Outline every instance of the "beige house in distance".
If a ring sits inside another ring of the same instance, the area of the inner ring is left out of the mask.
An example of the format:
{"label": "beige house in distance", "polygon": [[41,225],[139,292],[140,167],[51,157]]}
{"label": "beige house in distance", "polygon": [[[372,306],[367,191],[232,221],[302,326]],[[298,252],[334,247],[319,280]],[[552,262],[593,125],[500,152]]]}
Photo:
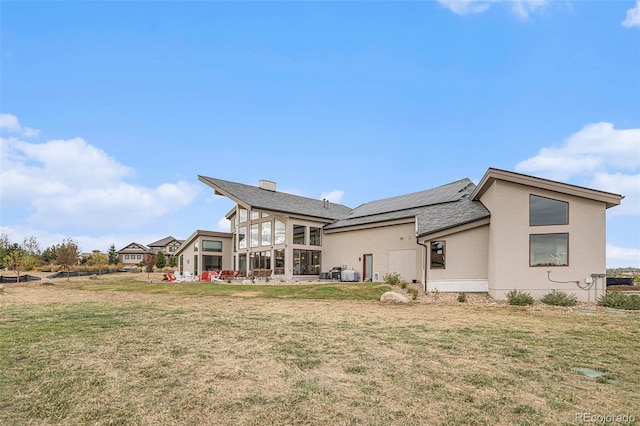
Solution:
{"label": "beige house in distance", "polygon": [[[424,291],[467,292],[487,292],[497,299],[504,299],[508,291],[515,289],[526,291],[538,299],[554,289],[576,294],[579,300],[592,301],[603,293],[605,286],[605,227],[606,209],[620,204],[622,196],[615,194],[501,170],[490,168],[477,186],[467,178],[424,191],[370,202],[353,209],[339,204],[278,192],[274,182],[261,181],[258,187],[201,176],[199,180],[214,189],[215,193],[229,198],[237,204],[227,215],[231,223],[231,233],[225,238],[220,237],[223,263],[244,273],[257,269],[272,269],[274,279],[312,280],[327,276],[328,271],[338,267],[355,271],[359,280],[382,281],[387,273],[398,273],[405,280],[422,284]],[[188,241],[197,240],[196,231],[180,250],[191,262],[194,254],[186,251]],[[200,275],[203,264],[200,259],[193,273]]]}
{"label": "beige house in distance", "polygon": [[169,236],[162,239],[149,244],[146,246],[150,249],[155,253],[162,251],[166,255],[171,256],[175,255],[177,251],[183,243],[183,240],[179,240],[171,236]]}

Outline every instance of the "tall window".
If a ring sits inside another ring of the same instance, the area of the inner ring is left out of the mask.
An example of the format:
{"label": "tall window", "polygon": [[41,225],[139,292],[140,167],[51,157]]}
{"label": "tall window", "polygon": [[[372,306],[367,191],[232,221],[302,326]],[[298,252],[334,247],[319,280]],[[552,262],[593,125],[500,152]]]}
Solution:
{"label": "tall window", "polygon": [[445,251],[446,243],[443,241],[435,241],[431,243],[431,258],[430,265],[431,269],[445,269]]}
{"label": "tall window", "polygon": [[530,266],[568,266],[568,256],[569,242],[567,233],[560,233],[556,234],[536,234],[530,235]]}
{"label": "tall window", "polygon": [[202,242],[202,250],[204,251],[221,252],[222,250],[222,241],[204,240]]}
{"label": "tall window", "polygon": [[214,256],[204,255],[202,256],[203,260],[203,270],[211,271],[214,270],[221,270],[222,268],[222,257],[220,256]]}
{"label": "tall window", "polygon": [[310,228],[310,236],[309,234],[310,245],[318,246],[322,246],[321,239],[321,228],[311,227]]}
{"label": "tall window", "polygon": [[242,208],[239,208],[238,212],[239,218],[239,223],[243,223],[247,221],[247,210]]}
{"label": "tall window", "polygon": [[277,219],[275,219],[274,240],[274,244],[278,245],[281,244],[285,244],[286,240],[285,236],[286,232],[286,228],[285,224]]}
{"label": "tall window", "polygon": [[250,231],[251,247],[258,247],[258,229],[259,225],[258,224],[254,224],[250,226]]}
{"label": "tall window", "polygon": [[195,240],[193,248],[196,253],[199,249],[199,243],[200,242],[196,241]]}
{"label": "tall window", "polygon": [[271,251],[264,251],[262,252],[258,252],[250,254],[251,265],[252,269],[271,269]]}
{"label": "tall window", "polygon": [[564,225],[568,224],[568,202],[556,200],[534,195],[530,195],[530,226],[551,225]]}
{"label": "tall window", "polygon": [[320,275],[321,259],[321,251],[305,250],[293,249],[293,267],[294,275]]}
{"label": "tall window", "polygon": [[243,227],[238,228],[238,249],[245,249],[247,248],[246,235],[247,230],[246,226],[241,226]]}
{"label": "tall window", "polygon": [[242,274],[246,274],[247,270],[247,257],[246,253],[245,253],[238,255],[238,269]]}
{"label": "tall window", "polygon": [[271,222],[263,222],[261,225],[261,245],[263,246],[267,246],[271,245]]}
{"label": "tall window", "polygon": [[293,228],[293,243],[295,244],[299,244],[304,245],[305,243],[306,226],[298,225],[294,225]]}
{"label": "tall window", "polygon": [[274,250],[275,263],[274,261],[274,274],[279,275],[284,275],[285,273],[285,251],[284,249]]}

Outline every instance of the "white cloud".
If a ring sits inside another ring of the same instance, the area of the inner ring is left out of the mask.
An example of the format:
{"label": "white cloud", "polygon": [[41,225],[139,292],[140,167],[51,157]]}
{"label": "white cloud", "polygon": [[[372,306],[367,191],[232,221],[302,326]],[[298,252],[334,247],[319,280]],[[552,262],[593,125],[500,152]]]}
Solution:
{"label": "white cloud", "polygon": [[625,19],[622,23],[623,26],[628,27],[633,27],[640,26],[640,0],[637,0],[634,8],[627,10]]}
{"label": "white cloud", "polygon": [[327,192],[323,192],[321,196],[322,199],[325,199],[331,202],[336,203],[341,203],[341,201],[344,195],[344,191],[342,190],[332,190],[334,191]]}
{"label": "white cloud", "polygon": [[231,226],[230,221],[225,217],[223,217],[218,220],[216,228],[216,231],[223,232],[230,232],[230,228]]}
{"label": "white cloud", "polygon": [[624,248],[609,244],[606,244],[606,264],[608,268],[617,267],[631,267],[640,268],[640,249],[636,248]]}
{"label": "white cloud", "polygon": [[2,113],[0,116],[0,129],[9,133],[18,134],[24,137],[28,138],[38,136],[39,130],[34,129],[27,127],[23,127],[19,122],[17,117],[11,114],[6,114]]}
{"label": "white cloud", "polygon": [[[30,143],[11,137],[7,139],[1,138],[0,202],[5,206],[31,209],[32,213],[27,219],[32,226],[51,228],[70,226],[85,228],[104,228],[111,229],[136,227],[187,206],[195,199],[201,188],[184,181],[173,183],[163,183],[155,187],[146,187],[129,183],[124,180],[133,175],[134,171],[80,138],[65,140],[53,140],[42,143]],[[5,121],[6,127],[14,126],[17,121],[10,118]]]}
{"label": "white cloud", "polygon": [[490,8],[492,4],[501,3],[507,3],[510,7],[512,13],[522,19],[527,19],[531,13],[541,9],[549,3],[549,0],[464,0],[438,0],[440,4],[446,7],[456,14],[463,15],[486,12]]}
{"label": "white cloud", "polygon": [[611,210],[612,215],[631,214],[640,214],[640,176],[637,172],[640,168],[640,129],[615,129],[612,123],[601,122],[587,125],[567,138],[560,146],[542,148],[537,155],[519,163],[515,167],[516,171],[533,174],[547,178],[562,181],[567,181],[577,184],[626,196],[620,207]]}

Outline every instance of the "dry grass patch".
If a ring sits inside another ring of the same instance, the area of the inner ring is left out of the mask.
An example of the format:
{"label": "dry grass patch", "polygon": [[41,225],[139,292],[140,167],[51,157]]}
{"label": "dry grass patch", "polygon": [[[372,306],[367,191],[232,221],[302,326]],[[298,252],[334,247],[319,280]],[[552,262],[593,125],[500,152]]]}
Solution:
{"label": "dry grass patch", "polygon": [[[0,298],[0,424],[394,424],[573,424],[577,413],[631,414],[640,419],[640,404],[636,397],[640,382],[637,354],[640,350],[640,316],[633,313],[609,314],[602,312],[587,314],[567,310],[441,303],[392,306],[373,301],[222,297],[114,291],[88,291],[62,285],[48,287],[25,285],[11,287]],[[606,374],[600,380],[577,373],[574,368],[592,368]]]}

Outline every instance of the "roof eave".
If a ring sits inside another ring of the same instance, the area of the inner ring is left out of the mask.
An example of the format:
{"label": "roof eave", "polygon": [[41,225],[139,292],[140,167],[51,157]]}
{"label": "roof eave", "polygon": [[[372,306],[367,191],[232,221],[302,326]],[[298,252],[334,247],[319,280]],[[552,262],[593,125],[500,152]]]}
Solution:
{"label": "roof eave", "polygon": [[509,182],[565,194],[598,201],[605,203],[606,208],[617,206],[624,197],[618,194],[598,190],[565,183],[504,170],[492,168],[489,168],[470,196],[470,200],[479,200],[482,196],[496,180],[501,180]]}

